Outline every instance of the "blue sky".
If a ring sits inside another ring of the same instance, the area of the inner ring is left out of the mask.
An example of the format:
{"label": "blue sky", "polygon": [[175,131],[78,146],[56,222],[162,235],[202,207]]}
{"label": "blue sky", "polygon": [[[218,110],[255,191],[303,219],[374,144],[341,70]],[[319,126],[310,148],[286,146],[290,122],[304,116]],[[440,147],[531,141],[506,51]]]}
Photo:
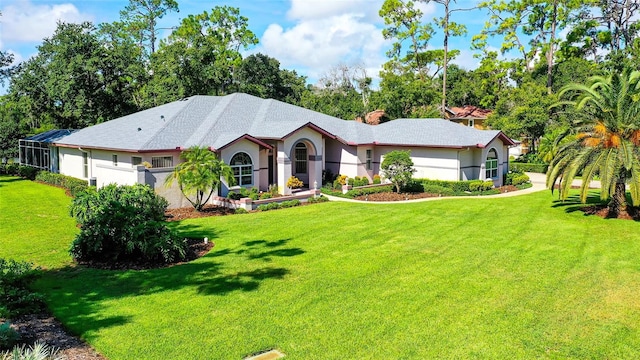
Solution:
{"label": "blue sky", "polygon": [[[249,26],[260,40],[260,44],[247,52],[261,52],[280,60],[282,68],[293,69],[308,77],[308,82],[313,83],[324,73],[338,64],[363,65],[368,75],[376,78],[383,63],[387,60],[385,53],[391,43],[382,38],[383,21],[378,15],[383,0],[254,0],[218,1],[178,0],[180,12],[170,14],[161,20],[160,27],[176,26],[185,15],[200,13],[217,5],[226,5],[238,7],[242,15],[249,19]],[[0,50],[13,52],[18,61],[27,59],[37,53],[36,46],[53,33],[57,21],[78,22],[86,20],[98,23],[118,20],[120,11],[128,4],[128,0],[3,0],[0,4]],[[478,60],[473,57],[474,52],[470,48],[471,37],[480,31],[487,17],[483,11],[457,12],[452,20],[467,25],[468,34],[464,37],[450,39],[450,48],[461,50],[461,55],[454,62],[468,69],[476,68]],[[427,22],[441,15],[441,6],[437,4],[421,4]],[[476,0],[460,0],[454,5],[459,8],[474,7]],[[442,48],[442,36],[439,32],[429,43],[434,48]],[[166,30],[161,36],[167,36],[170,30]]]}

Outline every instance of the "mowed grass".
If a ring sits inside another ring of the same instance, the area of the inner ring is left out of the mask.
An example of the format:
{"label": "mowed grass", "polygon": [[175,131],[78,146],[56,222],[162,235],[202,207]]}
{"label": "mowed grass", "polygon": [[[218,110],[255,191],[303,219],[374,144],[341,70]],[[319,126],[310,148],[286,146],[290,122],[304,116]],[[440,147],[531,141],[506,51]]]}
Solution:
{"label": "mowed grass", "polygon": [[[557,204],[549,191],[529,195],[500,199],[459,199],[409,204],[373,205],[369,204],[329,203],[253,214],[197,219],[173,224],[185,236],[209,237],[217,244],[207,256],[194,262],[161,269],[142,271],[108,271],[74,268],[51,252],[49,263],[58,262],[59,268],[47,272],[38,284],[55,316],[110,359],[234,359],[275,347],[292,359],[553,358],[640,358],[640,224],[632,221],[608,220],[583,215],[573,204]],[[57,232],[74,231],[73,226],[59,221]],[[37,187],[41,185],[17,181],[6,186]],[[7,238],[1,237],[0,246],[4,251]],[[44,228],[47,218],[34,228]],[[65,252],[69,244],[61,244],[60,251]]]}
{"label": "mowed grass", "polygon": [[57,267],[71,262],[68,252],[69,247],[77,231],[74,220],[69,217],[69,207],[71,200],[65,193],[63,189],[53,187],[13,177],[0,176],[0,258],[29,261],[46,268]]}

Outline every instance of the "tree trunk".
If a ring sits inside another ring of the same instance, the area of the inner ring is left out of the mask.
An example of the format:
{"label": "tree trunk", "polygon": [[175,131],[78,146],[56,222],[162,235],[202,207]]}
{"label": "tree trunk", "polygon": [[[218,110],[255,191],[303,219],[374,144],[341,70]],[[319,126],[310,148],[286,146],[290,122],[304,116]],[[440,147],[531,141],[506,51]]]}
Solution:
{"label": "tree trunk", "polygon": [[441,114],[443,119],[445,118],[446,106],[446,87],[447,75],[448,49],[448,45],[449,27],[448,29],[449,21],[449,0],[445,0],[444,3],[445,7],[444,24],[444,39],[443,43],[444,47],[443,56],[443,70],[442,91],[442,95]]}
{"label": "tree trunk", "polygon": [[624,179],[619,179],[615,185],[615,191],[613,196],[609,203],[609,216],[614,217],[618,217],[621,213],[626,213],[627,209],[626,198],[626,188],[625,184]]}
{"label": "tree trunk", "polygon": [[556,29],[557,23],[557,6],[558,8],[557,0],[553,1],[553,8],[551,28],[550,41],[548,50],[547,55],[547,88],[548,94],[552,94],[553,76],[554,53]]}

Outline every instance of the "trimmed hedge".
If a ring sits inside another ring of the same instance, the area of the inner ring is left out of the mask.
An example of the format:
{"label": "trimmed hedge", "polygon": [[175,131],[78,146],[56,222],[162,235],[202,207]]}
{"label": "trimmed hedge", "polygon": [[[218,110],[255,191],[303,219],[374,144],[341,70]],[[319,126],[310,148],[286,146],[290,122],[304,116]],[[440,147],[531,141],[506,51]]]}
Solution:
{"label": "trimmed hedge", "polygon": [[35,180],[49,184],[62,187],[68,190],[70,194],[74,197],[89,188],[89,186],[86,180],[76,178],[60,174],[48,172],[49,171],[41,171],[36,175]]}
{"label": "trimmed hedge", "polygon": [[478,180],[458,181],[435,180],[425,179],[413,179],[422,183],[423,187],[437,186],[451,189],[456,193],[468,192],[472,191],[470,187],[473,182]]}
{"label": "trimmed hedge", "polygon": [[527,172],[542,173],[546,173],[549,165],[547,164],[522,163],[514,162],[510,162],[510,171],[515,172]]}
{"label": "trimmed hedge", "polygon": [[301,201],[297,199],[293,199],[295,200],[285,201],[280,203],[276,202],[271,202],[273,203],[259,205],[257,208],[258,211],[266,211],[284,208],[288,208],[297,206],[301,205]]}
{"label": "trimmed hedge", "polygon": [[325,187],[321,188],[321,192],[328,195],[346,198],[353,198],[364,195],[369,194],[380,193],[385,192],[389,192],[393,191],[393,185],[387,185],[389,186],[384,186],[368,188],[362,188],[349,190],[346,194],[343,194],[342,191],[336,190],[329,188]]}
{"label": "trimmed hedge", "polygon": [[26,179],[33,180],[35,179],[36,175],[40,170],[40,169],[33,167],[24,165],[20,165],[16,163],[11,163],[7,164],[0,164],[0,174],[18,176]]}

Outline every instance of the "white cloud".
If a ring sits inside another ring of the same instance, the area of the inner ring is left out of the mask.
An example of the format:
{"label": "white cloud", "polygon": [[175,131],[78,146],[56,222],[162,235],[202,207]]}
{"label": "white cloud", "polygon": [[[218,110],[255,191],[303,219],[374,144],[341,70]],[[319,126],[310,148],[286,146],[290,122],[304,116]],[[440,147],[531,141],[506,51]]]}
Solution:
{"label": "white cloud", "polygon": [[479,66],[480,59],[474,57],[475,52],[470,50],[460,50],[459,55],[452,60],[451,63],[455,64],[462,68],[466,70],[470,70],[475,69]]}
{"label": "white cloud", "polygon": [[378,21],[379,17],[378,12],[382,5],[383,0],[291,0],[291,7],[287,13],[288,18],[295,20],[309,20],[320,19],[347,14],[354,14],[365,17],[371,21]]}
{"label": "white cloud", "polygon": [[58,21],[73,23],[92,20],[92,16],[86,14],[82,14],[73,4],[39,5],[31,3],[29,0],[20,0],[12,4],[5,6],[2,10],[2,15],[0,19],[2,23],[2,33],[0,36],[3,42],[35,42],[40,41],[44,38],[52,35],[56,28]]}
{"label": "white cloud", "polygon": [[294,26],[286,29],[277,24],[271,24],[263,34],[260,47],[256,49],[278,59],[285,68],[296,68],[304,71],[311,79],[315,79],[330,68],[340,63],[347,64],[362,63],[367,69],[377,69],[371,75],[376,76],[383,61],[382,49],[387,43],[382,36],[381,30],[371,23],[363,21],[363,16],[351,14],[301,21]]}

